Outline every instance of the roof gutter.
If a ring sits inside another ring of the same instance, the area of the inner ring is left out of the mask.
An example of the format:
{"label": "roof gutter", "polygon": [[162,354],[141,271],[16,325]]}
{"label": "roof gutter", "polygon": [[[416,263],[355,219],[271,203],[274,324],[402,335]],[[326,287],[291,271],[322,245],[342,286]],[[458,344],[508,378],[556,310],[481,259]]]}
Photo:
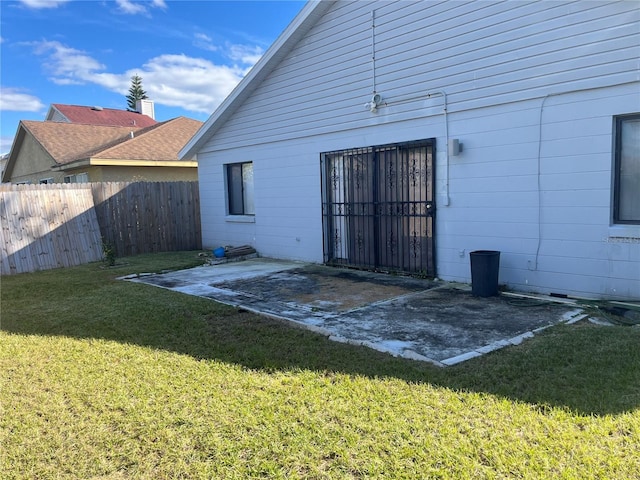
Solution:
{"label": "roof gutter", "polygon": [[53,171],[63,172],[81,167],[98,166],[110,166],[133,167],[168,167],[191,168],[197,168],[197,161],[171,160],[160,161],[148,160],[133,160],[111,159],[82,159],[76,161],[52,167]]}

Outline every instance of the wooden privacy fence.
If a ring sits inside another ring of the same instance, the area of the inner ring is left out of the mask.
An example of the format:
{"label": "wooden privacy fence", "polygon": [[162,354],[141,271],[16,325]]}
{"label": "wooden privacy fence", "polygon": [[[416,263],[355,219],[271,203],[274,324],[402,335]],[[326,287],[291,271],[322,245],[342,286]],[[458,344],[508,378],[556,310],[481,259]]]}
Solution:
{"label": "wooden privacy fence", "polygon": [[91,183],[97,217],[105,242],[115,246],[117,255],[122,256],[168,251],[193,250],[201,248],[200,212],[198,186],[197,182],[149,182],[129,183]]}
{"label": "wooden privacy fence", "polygon": [[0,271],[2,275],[42,270],[59,267],[77,265],[102,259],[102,247],[100,230],[94,209],[94,204],[90,188],[72,188],[64,185],[0,185],[0,220],[1,224],[0,237]]}
{"label": "wooden privacy fence", "polygon": [[0,273],[4,275],[80,264],[100,260],[103,255],[103,244],[110,244],[115,250],[117,256],[122,256],[165,251],[192,250],[201,249],[201,236],[198,182],[115,182],[108,183],[26,185],[0,185]]}

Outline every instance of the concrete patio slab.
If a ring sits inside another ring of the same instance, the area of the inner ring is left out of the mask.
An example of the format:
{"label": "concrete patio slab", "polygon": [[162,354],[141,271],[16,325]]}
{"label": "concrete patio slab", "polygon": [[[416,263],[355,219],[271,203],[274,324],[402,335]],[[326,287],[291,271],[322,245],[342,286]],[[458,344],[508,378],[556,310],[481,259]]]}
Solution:
{"label": "concrete patio slab", "polygon": [[127,277],[129,281],[140,282],[210,299],[289,322],[325,335],[335,341],[370,347],[397,356],[430,362],[440,366],[453,365],[509,345],[516,345],[549,326],[578,318],[582,312],[570,305],[535,299],[503,296],[480,298],[472,295],[469,286],[416,278],[329,267],[318,265],[258,258],[240,262],[200,267],[162,274]]}

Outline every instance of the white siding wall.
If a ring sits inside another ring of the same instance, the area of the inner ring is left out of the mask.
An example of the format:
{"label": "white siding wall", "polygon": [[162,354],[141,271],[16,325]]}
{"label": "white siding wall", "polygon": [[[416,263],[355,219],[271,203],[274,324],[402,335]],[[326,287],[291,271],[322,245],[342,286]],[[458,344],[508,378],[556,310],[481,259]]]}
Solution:
{"label": "white siding wall", "polygon": [[451,116],[451,134],[465,143],[461,156],[450,158],[450,206],[438,209],[438,268],[448,279],[469,281],[468,252],[475,249],[493,249],[502,251],[500,280],[517,289],[601,297],[640,298],[640,227],[611,226],[612,144],[613,116],[640,110],[640,92],[636,84],[619,87],[583,91],[547,97],[543,109],[541,99],[464,112]]}
{"label": "white siding wall", "polygon": [[68,122],[68,120],[57,110],[52,110],[52,113],[51,118],[46,119],[48,120],[56,122]]}
{"label": "white siding wall", "polygon": [[[429,138],[437,138],[437,267],[440,278],[469,282],[469,250],[493,249],[502,251],[500,281],[522,290],[640,299],[640,228],[611,226],[612,116],[640,111],[640,87],[638,65],[640,12],[634,2],[375,2],[338,2],[280,64],[198,154],[204,243],[209,246],[250,243],[263,255],[320,262],[322,258],[320,152]],[[254,161],[256,223],[232,223],[225,218],[224,163]],[[447,159],[442,97],[426,98],[428,91],[447,93],[449,136],[464,143],[462,155]],[[373,115],[364,106],[372,94],[374,79],[371,57],[373,38],[370,20],[375,7],[376,89],[388,103]]]}

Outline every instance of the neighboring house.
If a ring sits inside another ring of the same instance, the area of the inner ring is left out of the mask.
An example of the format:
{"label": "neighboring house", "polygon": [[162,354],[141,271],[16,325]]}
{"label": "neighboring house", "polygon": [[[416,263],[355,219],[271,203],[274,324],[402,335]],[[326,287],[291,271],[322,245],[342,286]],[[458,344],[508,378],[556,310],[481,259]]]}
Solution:
{"label": "neighboring house", "polygon": [[7,154],[0,155],[0,179],[1,179],[5,169],[9,156],[8,152]]}
{"label": "neighboring house", "polygon": [[197,181],[197,164],[195,160],[180,160],[177,155],[179,151],[203,123],[182,116],[144,128],[74,124],[49,121],[21,121],[14,142],[7,165],[2,177],[2,182],[21,183],[73,183],[111,181]]}
{"label": "neighboring house", "polygon": [[61,104],[51,104],[46,116],[45,120],[59,122],[92,125],[112,126],[135,127],[143,128],[159,123],[155,120],[153,102],[149,101],[145,101],[142,105],[141,111],[146,113],[134,112],[123,110],[103,108],[98,106],[93,107]]}
{"label": "neighboring house", "polygon": [[361,0],[309,2],[180,154],[186,159],[198,155],[203,246],[250,244],[265,256],[428,275],[452,281],[470,282],[469,252],[482,249],[500,251],[500,283],[517,290],[591,297],[640,300],[640,10],[635,2],[447,2],[426,1],[369,2]]}

